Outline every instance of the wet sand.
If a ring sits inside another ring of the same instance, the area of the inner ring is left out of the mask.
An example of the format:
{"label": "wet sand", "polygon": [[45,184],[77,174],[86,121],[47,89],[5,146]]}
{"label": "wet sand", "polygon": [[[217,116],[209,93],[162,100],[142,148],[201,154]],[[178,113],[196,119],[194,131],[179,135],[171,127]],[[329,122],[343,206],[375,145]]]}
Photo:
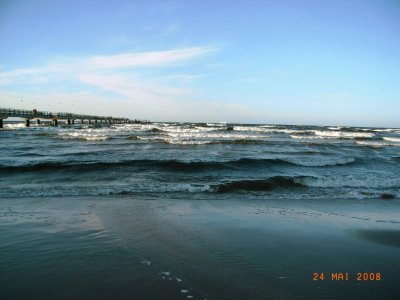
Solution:
{"label": "wet sand", "polygon": [[[7,299],[339,299],[399,299],[400,259],[400,200],[334,200],[321,202],[314,200],[254,200],[228,199],[223,200],[207,199],[188,200],[177,197],[159,198],[120,197],[88,197],[0,199],[0,238],[2,242],[0,246],[0,299]],[[332,280],[332,273],[348,275],[348,280]],[[358,272],[368,274],[368,280],[357,281]],[[314,280],[315,273],[324,274],[324,280]],[[380,280],[370,280],[372,275],[375,279],[380,273]]]}

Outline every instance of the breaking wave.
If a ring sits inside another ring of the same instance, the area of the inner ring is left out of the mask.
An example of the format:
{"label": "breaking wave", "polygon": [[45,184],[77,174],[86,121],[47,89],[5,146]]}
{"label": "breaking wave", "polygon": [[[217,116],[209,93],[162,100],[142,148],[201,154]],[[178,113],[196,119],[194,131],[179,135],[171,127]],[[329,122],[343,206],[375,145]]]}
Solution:
{"label": "breaking wave", "polygon": [[188,162],[176,160],[131,160],[103,162],[53,162],[42,162],[34,164],[16,165],[0,165],[0,170],[10,172],[25,172],[55,170],[88,171],[117,168],[132,167],[161,168],[182,171],[193,171],[225,168],[225,169],[242,167],[247,168],[251,167],[255,168],[264,167],[271,165],[293,165],[309,167],[331,166],[349,164],[357,161],[353,158],[323,158],[319,160],[316,158],[276,158],[264,159],[242,158],[242,159],[226,161],[194,161]]}

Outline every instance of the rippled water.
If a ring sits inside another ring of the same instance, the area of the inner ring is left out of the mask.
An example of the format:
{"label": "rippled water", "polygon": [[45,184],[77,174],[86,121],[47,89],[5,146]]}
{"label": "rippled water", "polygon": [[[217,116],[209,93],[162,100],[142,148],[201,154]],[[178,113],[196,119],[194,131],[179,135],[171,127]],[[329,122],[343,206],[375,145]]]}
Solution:
{"label": "rippled water", "polygon": [[24,128],[22,124],[6,124],[4,129],[0,130],[0,197],[57,196],[170,193],[206,197],[236,194],[242,197],[282,198],[376,198],[384,195],[398,197],[400,189],[400,129],[269,125],[174,123],[152,123],[148,124],[127,124],[107,126],[79,125],[72,127],[53,127],[43,126]]}

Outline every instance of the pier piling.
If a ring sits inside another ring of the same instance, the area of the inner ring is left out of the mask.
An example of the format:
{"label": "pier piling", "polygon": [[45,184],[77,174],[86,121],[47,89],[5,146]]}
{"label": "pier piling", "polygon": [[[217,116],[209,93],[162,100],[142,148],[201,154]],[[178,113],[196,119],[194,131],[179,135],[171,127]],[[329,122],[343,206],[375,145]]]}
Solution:
{"label": "pier piling", "polygon": [[58,113],[51,112],[32,110],[28,110],[8,108],[0,108],[0,128],[4,128],[4,121],[2,120],[9,118],[9,117],[22,119],[25,123],[25,127],[30,127],[30,120],[35,120],[37,125],[41,125],[41,120],[51,120],[51,124],[54,126],[58,126],[58,120],[66,120],[68,125],[74,125],[75,121],[76,120],[80,121],[80,124],[113,124],[121,124],[132,123],[134,122],[126,118],[107,116],[101,116],[78,114],[71,113],[65,112],[56,112]]}

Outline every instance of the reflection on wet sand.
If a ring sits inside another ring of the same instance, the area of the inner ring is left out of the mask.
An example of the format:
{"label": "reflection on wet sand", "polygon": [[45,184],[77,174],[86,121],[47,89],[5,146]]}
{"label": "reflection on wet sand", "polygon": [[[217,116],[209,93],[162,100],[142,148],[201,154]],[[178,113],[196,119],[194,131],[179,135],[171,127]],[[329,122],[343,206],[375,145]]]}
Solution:
{"label": "reflection on wet sand", "polygon": [[[0,231],[1,299],[21,299],[33,297],[44,299],[159,299],[317,299],[352,298],[375,299],[377,295],[386,299],[395,299],[400,292],[397,281],[400,271],[393,267],[393,262],[400,259],[399,245],[400,227],[397,201],[385,202],[378,199],[371,203],[330,200],[329,205],[317,201],[281,200],[273,201],[245,200],[190,200],[119,197],[109,197],[41,199],[1,199],[0,224],[4,230]],[[379,272],[384,280],[371,282],[357,282],[354,275],[358,272]],[[335,282],[329,279],[332,272],[350,273],[348,282]],[[314,272],[326,274],[326,280],[313,281]]]}
{"label": "reflection on wet sand", "polygon": [[363,229],[365,230],[360,230],[356,231],[356,235],[366,240],[379,244],[391,246],[400,248],[400,230],[389,229],[383,230],[385,229]]}

